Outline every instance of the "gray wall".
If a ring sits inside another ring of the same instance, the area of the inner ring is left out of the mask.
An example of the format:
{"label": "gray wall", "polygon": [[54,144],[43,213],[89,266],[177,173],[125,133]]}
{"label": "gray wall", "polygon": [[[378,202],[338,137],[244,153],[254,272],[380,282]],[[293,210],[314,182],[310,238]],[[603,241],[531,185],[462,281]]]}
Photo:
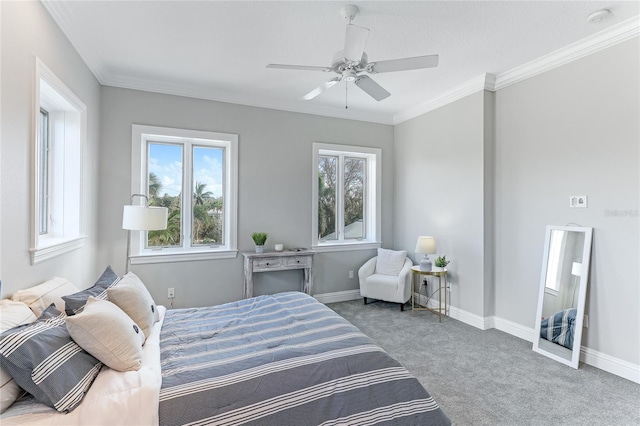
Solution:
{"label": "gray wall", "polygon": [[396,249],[407,249],[417,263],[422,256],[413,253],[418,235],[435,236],[438,255],[431,255],[431,259],[444,254],[452,262],[448,265],[452,305],[478,316],[487,316],[491,303],[485,302],[487,289],[490,283],[486,281],[491,275],[491,253],[486,251],[492,237],[490,232],[491,221],[485,223],[484,216],[492,211],[491,200],[492,175],[484,162],[491,164],[492,150],[491,132],[492,120],[485,118],[485,105],[492,106],[492,93],[479,92],[396,126],[394,135],[395,145],[396,194],[394,232]]}
{"label": "gray wall", "polygon": [[[311,243],[311,210],[312,142],[321,142],[382,148],[382,227],[383,243],[390,247],[393,240],[393,126],[331,118],[124,89],[102,87],[102,126],[100,156],[100,264],[111,264],[120,274],[125,270],[126,232],[121,229],[122,206],[129,202],[131,159],[131,124],[140,124],[239,134],[238,249],[251,252],[254,248],[250,235],[254,231],[268,232],[267,250],[277,242],[289,247],[309,247]],[[242,293],[242,255],[235,259],[144,265],[133,265],[131,269],[141,277],[159,303],[167,304],[167,287],[176,287],[174,306],[200,306],[238,300]],[[357,278],[348,279],[348,271],[356,271],[376,251],[367,250],[354,252],[320,253],[316,255],[314,294],[359,289]],[[256,274],[256,295],[273,290],[298,290],[302,273],[290,271],[274,274]],[[281,277],[286,283],[277,283]]]}
{"label": "gray wall", "polygon": [[[533,328],[534,324],[546,225],[565,225],[571,222],[594,228],[592,262],[586,312],[589,316],[589,328],[584,330],[582,345],[635,364],[640,364],[640,319],[638,306],[640,301],[639,242],[639,108],[639,44],[636,38],[496,92],[496,316]],[[569,195],[588,195],[588,209],[569,209]],[[626,216],[607,216],[607,210],[628,211]]]}
{"label": "gray wall", "polygon": [[[451,257],[450,269],[453,283],[452,306],[485,318],[494,317],[534,329],[546,224],[565,225],[571,222],[594,228],[593,252],[586,312],[589,316],[589,328],[584,330],[583,346],[636,365],[640,364],[640,339],[639,200],[640,186],[639,159],[640,129],[639,44],[636,38],[505,88],[493,94],[479,92],[396,126],[395,133],[396,170],[395,247],[412,250],[417,235],[430,234],[437,238],[438,252]],[[585,209],[569,209],[569,195],[587,195],[589,207]]]}
{"label": "gray wall", "polygon": [[[97,241],[97,226],[98,148],[100,97],[100,86],[77,53],[40,3],[41,2],[2,2],[1,9],[1,112],[1,152],[0,169],[2,185],[0,197],[2,208],[1,225],[0,265],[2,284],[1,297],[7,297],[17,290],[38,284],[55,276],[65,277],[81,288],[92,286],[99,273],[96,253]],[[31,155],[34,135],[32,124],[34,60],[37,55],[88,107],[88,139],[84,157],[84,167],[86,210],[86,233],[88,237],[85,246],[72,252],[42,262],[32,267],[29,254],[31,225],[32,163]]]}

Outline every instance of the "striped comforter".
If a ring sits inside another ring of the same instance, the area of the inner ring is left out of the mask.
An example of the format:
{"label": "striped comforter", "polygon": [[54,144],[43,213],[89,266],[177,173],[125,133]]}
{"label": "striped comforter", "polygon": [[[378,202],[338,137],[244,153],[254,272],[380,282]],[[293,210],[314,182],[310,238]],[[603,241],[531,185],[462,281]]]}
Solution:
{"label": "striped comforter", "polygon": [[411,374],[356,328],[331,310],[304,293],[291,292],[253,298],[214,307],[171,310],[167,311],[161,334],[162,387],[160,394],[159,416],[161,425],[192,424],[238,425],[243,424],[282,426],[356,424],[449,425],[450,421],[422,386]]}

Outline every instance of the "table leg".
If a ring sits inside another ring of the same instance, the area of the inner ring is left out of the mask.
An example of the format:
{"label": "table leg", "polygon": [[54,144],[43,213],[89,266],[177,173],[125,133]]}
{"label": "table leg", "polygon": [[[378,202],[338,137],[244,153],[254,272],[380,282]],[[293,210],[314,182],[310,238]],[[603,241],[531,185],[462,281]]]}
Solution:
{"label": "table leg", "polygon": [[251,298],[253,291],[253,282],[252,278],[253,272],[253,268],[250,260],[245,260],[244,269],[244,295],[243,293],[244,298]]}
{"label": "table leg", "polygon": [[442,292],[441,277],[442,276],[438,275],[438,287],[439,287],[438,291],[439,295],[439,306],[438,310],[439,322],[443,321],[442,320]]}
{"label": "table leg", "polygon": [[414,313],[414,307],[415,287],[415,274],[412,274],[411,285],[411,313],[412,317]]}

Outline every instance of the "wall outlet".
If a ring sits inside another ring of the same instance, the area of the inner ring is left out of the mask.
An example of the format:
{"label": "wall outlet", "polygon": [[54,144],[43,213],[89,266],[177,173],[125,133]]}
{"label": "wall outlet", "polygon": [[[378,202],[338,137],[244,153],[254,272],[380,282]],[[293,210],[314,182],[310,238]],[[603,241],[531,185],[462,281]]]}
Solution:
{"label": "wall outlet", "polygon": [[354,277],[354,271],[350,270],[352,271],[349,271],[348,276],[349,279],[353,279]]}
{"label": "wall outlet", "polygon": [[574,196],[570,196],[570,207],[573,208],[587,208],[587,196],[585,195],[572,195]]}
{"label": "wall outlet", "polygon": [[168,288],[168,297],[169,299],[173,299],[175,296],[175,288]]}
{"label": "wall outlet", "polygon": [[588,315],[585,314],[584,316],[583,325],[584,328],[588,328],[589,324],[588,319],[589,321]]}

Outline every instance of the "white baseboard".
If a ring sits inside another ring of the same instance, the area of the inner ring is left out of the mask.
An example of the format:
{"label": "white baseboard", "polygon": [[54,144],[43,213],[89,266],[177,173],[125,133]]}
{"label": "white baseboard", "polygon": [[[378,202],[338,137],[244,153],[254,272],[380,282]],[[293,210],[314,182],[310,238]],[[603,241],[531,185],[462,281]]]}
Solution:
{"label": "white baseboard", "polygon": [[313,297],[323,304],[340,302],[345,301],[356,300],[362,298],[359,290],[346,290],[348,291],[343,291],[327,293],[317,294],[313,295]]}
{"label": "white baseboard", "polygon": [[583,346],[581,348],[580,360],[584,363],[608,372],[610,373],[640,384],[640,366],[611,356]]}
{"label": "white baseboard", "polygon": [[[533,342],[536,330],[510,321],[505,319],[494,316],[483,318],[454,307],[450,307],[451,317],[478,328],[485,330],[490,328],[494,328],[527,341]],[[584,363],[615,375],[640,384],[640,366],[582,346],[581,349],[580,361]]]}
{"label": "white baseboard", "polygon": [[527,327],[511,321],[503,319],[498,317],[492,316],[493,322],[496,329],[530,342],[533,343],[534,338],[535,334],[535,329]]}
{"label": "white baseboard", "polygon": [[[529,342],[533,342],[536,330],[496,316],[482,317],[450,305],[449,310],[449,317],[482,330],[494,328]],[[636,383],[640,383],[640,366],[582,346],[580,360],[587,364]],[[361,299],[359,289],[313,295],[322,304]],[[438,307],[437,301],[431,299],[427,306],[434,308]],[[420,304],[426,305],[427,301],[424,295],[420,295]]]}

